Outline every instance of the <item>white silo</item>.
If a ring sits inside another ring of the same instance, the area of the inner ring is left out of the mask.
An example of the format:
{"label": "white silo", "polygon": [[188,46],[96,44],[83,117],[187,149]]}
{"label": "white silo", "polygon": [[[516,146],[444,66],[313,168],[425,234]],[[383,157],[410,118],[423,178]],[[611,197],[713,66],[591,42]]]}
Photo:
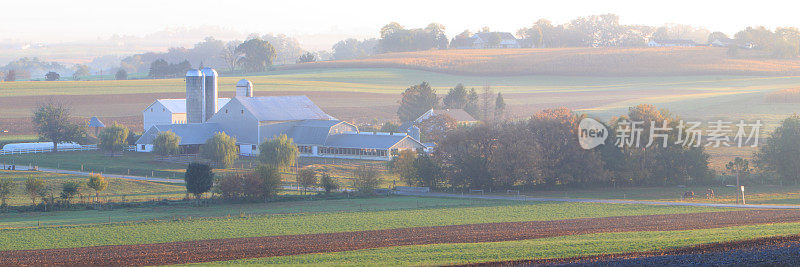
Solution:
{"label": "white silo", "polygon": [[252,91],[253,86],[251,82],[246,79],[242,79],[236,83],[236,97],[253,97],[253,89]]}
{"label": "white silo", "polygon": [[205,99],[204,84],[205,80],[202,72],[196,69],[191,69],[186,74],[185,81],[186,79],[186,111],[187,123],[200,123],[205,122],[204,112],[205,104]]}
{"label": "white silo", "polygon": [[216,113],[217,109],[218,91],[217,82],[218,76],[217,72],[213,68],[206,67],[201,70],[201,72],[204,77],[204,114],[203,123],[209,119]]}

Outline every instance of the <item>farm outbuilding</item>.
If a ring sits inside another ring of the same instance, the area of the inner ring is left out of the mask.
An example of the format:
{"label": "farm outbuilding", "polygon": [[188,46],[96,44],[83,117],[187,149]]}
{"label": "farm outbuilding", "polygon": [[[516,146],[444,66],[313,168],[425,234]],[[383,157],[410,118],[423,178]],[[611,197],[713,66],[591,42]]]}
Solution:
{"label": "farm outbuilding", "polygon": [[[170,131],[181,137],[180,145],[183,153],[196,153],[201,146],[216,133],[222,132],[236,138],[240,153],[244,155],[255,155],[259,153],[258,146],[263,141],[285,134],[297,144],[301,156],[315,157],[373,159],[377,160],[389,160],[396,152],[407,149],[424,150],[426,147],[416,139],[401,133],[363,133],[353,124],[339,120],[326,113],[312,102],[308,97],[301,95],[252,97],[252,83],[245,80],[237,82],[236,96],[231,99],[217,99],[219,105],[216,112],[209,117],[191,113],[205,112],[204,108],[215,106],[194,102],[207,100],[207,97],[199,97],[199,92],[207,92],[198,86],[212,86],[216,88],[216,78],[212,84],[207,79],[195,76],[217,72],[192,70],[187,75],[187,89],[187,95],[198,94],[192,102],[181,99],[165,99],[157,100],[144,111],[144,126],[147,130],[136,143],[136,150],[142,152],[149,152],[153,150],[153,141],[159,132]],[[189,117],[202,120],[198,122],[186,121]]]}

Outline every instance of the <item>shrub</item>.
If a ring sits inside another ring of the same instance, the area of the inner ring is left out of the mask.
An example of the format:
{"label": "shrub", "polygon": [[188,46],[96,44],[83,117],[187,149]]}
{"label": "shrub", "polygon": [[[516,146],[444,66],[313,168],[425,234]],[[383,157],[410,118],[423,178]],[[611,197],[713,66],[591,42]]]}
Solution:
{"label": "shrub", "polygon": [[63,184],[62,185],[62,190],[60,194],[60,197],[64,200],[67,205],[69,205],[71,201],[71,199],[79,193],[81,184],[77,182],[74,182],[70,181],[72,182],[67,182]]}
{"label": "shrub", "polygon": [[363,167],[355,171],[354,184],[357,191],[364,194],[374,194],[374,192],[378,187],[382,181],[380,175],[377,170],[371,168]]}
{"label": "shrub", "polygon": [[190,163],[187,168],[184,179],[186,188],[188,193],[194,194],[197,199],[201,197],[203,193],[208,192],[211,188],[214,178],[214,174],[211,166],[201,163]]}
{"label": "shrub", "polygon": [[107,187],[108,186],[108,182],[105,178],[98,174],[91,174],[87,183],[87,186],[92,189],[95,190],[96,194],[95,201],[99,203],[99,193],[100,191],[104,191]]}
{"label": "shrub", "polygon": [[180,141],[180,137],[174,133],[170,131],[166,131],[164,132],[159,132],[153,142],[153,152],[158,155],[165,156],[178,154]]}
{"label": "shrub", "polygon": [[320,183],[326,194],[330,194],[331,192],[339,189],[339,185],[336,180],[335,180],[327,173],[323,173],[321,176]]}
{"label": "shrub", "polygon": [[313,169],[307,168],[302,168],[298,173],[298,183],[304,190],[308,190],[308,188],[315,186],[317,183],[317,177],[316,173]]}
{"label": "shrub", "polygon": [[28,178],[25,182],[25,188],[26,192],[31,199],[33,205],[36,205],[36,199],[42,196],[46,196],[47,192],[46,187],[42,179],[34,178]]}
{"label": "shrub", "polygon": [[398,156],[393,158],[390,162],[390,165],[393,171],[397,174],[404,180],[407,185],[412,186],[416,185],[418,182],[417,171],[414,165],[414,163],[417,157],[417,153],[412,150],[403,150],[399,152]]}
{"label": "shrub", "polygon": [[281,175],[277,168],[267,165],[262,164],[256,168],[255,173],[256,177],[262,182],[261,191],[261,195],[266,199],[276,196],[280,188],[281,182]]}
{"label": "shrub", "polygon": [[283,134],[281,135],[266,141],[259,145],[259,159],[263,165],[264,164],[272,166],[276,168],[281,169],[288,167],[294,164],[299,153],[298,149],[292,139]]}
{"label": "shrub", "polygon": [[231,168],[238,157],[238,149],[236,145],[236,139],[227,135],[223,132],[219,132],[206,142],[206,144],[202,147],[201,152],[204,157],[218,164],[224,168]]}
{"label": "shrub", "polygon": [[100,148],[106,151],[111,152],[116,152],[121,151],[127,144],[127,140],[129,132],[128,128],[113,121],[112,125],[105,128],[101,131],[99,135],[100,143]]}
{"label": "shrub", "polygon": [[221,179],[217,185],[219,192],[223,199],[233,200],[237,200],[243,197],[245,188],[244,183],[244,176],[241,174],[230,174],[232,175],[227,175],[222,179]]}
{"label": "shrub", "polygon": [[0,178],[0,201],[2,201],[2,206],[5,207],[7,206],[7,201],[10,197],[15,186],[15,185],[14,181],[10,178]]}

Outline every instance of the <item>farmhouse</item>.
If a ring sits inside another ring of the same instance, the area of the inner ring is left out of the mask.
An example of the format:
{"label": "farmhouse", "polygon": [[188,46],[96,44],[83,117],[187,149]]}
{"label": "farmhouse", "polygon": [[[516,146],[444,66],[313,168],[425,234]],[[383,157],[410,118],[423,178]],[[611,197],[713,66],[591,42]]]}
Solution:
{"label": "farmhouse", "polygon": [[518,40],[511,33],[505,32],[479,32],[467,38],[455,38],[451,43],[451,47],[457,49],[475,49],[498,48],[521,48],[522,46]]}
{"label": "farmhouse", "polygon": [[[258,145],[265,140],[284,134],[293,139],[300,152],[300,156],[363,159],[388,160],[400,150],[427,148],[416,139],[403,133],[360,132],[356,126],[328,115],[305,96],[276,96],[254,97],[251,82],[243,79],[237,83],[236,96],[231,99],[217,99],[217,73],[213,69],[205,68],[201,70],[190,70],[186,75],[187,99],[156,100],[143,113],[146,131],[136,143],[136,150],[142,152],[150,152],[153,148],[153,141],[160,132],[170,131],[181,137],[180,146],[182,153],[197,153],[202,145],[215,134],[221,132],[236,138],[241,155],[258,155]],[[155,111],[162,107],[161,113]]]}

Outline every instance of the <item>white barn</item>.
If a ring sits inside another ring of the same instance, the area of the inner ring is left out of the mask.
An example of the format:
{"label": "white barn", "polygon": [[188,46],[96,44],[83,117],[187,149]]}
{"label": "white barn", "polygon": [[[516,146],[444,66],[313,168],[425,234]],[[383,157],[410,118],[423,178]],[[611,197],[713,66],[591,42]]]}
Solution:
{"label": "white barn", "polygon": [[[146,131],[136,143],[136,150],[142,152],[151,152],[153,148],[153,141],[160,132],[170,131],[179,136],[182,153],[197,153],[202,145],[215,134],[221,132],[236,138],[241,155],[254,155],[259,153],[258,145],[265,140],[284,134],[293,139],[300,152],[300,156],[338,158],[388,160],[400,150],[425,150],[426,146],[413,137],[400,133],[361,133],[355,125],[337,119],[324,112],[306,96],[275,96],[253,97],[251,91],[243,90],[231,99],[218,99],[219,107],[215,113],[201,123],[186,123],[186,110],[203,110],[197,107],[188,107],[191,105],[206,106],[202,101],[189,103],[182,99],[175,101],[158,101],[146,109],[144,114]],[[191,87],[206,83],[192,82],[187,76],[187,94],[206,91]],[[171,111],[172,117],[166,116],[158,117],[154,116],[159,106],[163,106],[161,113]],[[184,111],[183,117],[177,116],[175,111]],[[201,73],[195,70],[188,73],[194,75]],[[172,104],[171,110],[162,103]],[[176,105],[184,104],[183,110]],[[209,71],[201,71],[205,73],[216,73]],[[155,119],[162,119],[163,124]],[[239,84],[250,84],[240,81]]]}
{"label": "white barn", "polygon": [[[186,116],[186,99],[158,99],[142,111],[143,117],[143,124],[145,131],[155,125],[174,124],[185,124],[187,119]],[[220,107],[226,104],[231,99],[227,98],[219,98],[218,101]]]}

